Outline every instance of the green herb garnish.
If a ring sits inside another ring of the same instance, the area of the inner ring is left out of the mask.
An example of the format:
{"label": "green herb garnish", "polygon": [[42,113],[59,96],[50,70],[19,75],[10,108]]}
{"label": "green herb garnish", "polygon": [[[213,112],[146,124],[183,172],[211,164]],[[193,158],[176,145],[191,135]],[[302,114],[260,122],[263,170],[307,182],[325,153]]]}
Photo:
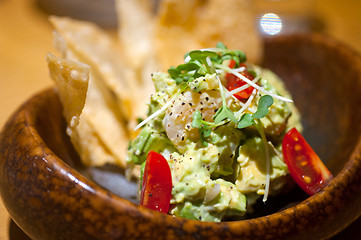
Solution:
{"label": "green herb garnish", "polygon": [[264,95],[259,99],[258,104],[257,111],[253,114],[247,113],[242,115],[238,122],[237,127],[237,128],[241,129],[252,125],[256,125],[256,123],[255,119],[260,119],[264,117],[268,114],[269,110],[273,103],[273,99],[272,97],[268,95]]}
{"label": "green herb garnish", "polygon": [[223,61],[232,59],[236,61],[236,66],[239,66],[239,64],[246,61],[246,56],[244,52],[236,50],[229,50],[223,43],[219,42],[216,48],[213,48],[205,50],[195,50],[190,52],[185,55],[185,58],[191,59],[186,63],[182,64],[176,67],[172,67],[168,69],[168,72],[178,85],[182,83],[192,81],[197,78],[203,76],[207,74],[211,74],[215,72],[214,68],[206,61],[208,57],[212,63],[218,64],[222,64]]}
{"label": "green herb garnish", "polygon": [[215,123],[208,122],[203,120],[201,112],[197,111],[195,111],[193,115],[193,119],[192,124],[191,124],[193,128],[198,128],[199,130],[200,136],[200,140],[204,146],[207,146],[208,144],[205,138],[209,137],[211,135],[212,129],[212,128],[216,126]]}
{"label": "green herb garnish", "polygon": [[270,159],[267,139],[261,122],[260,119],[266,116],[269,112],[269,108],[272,106],[273,102],[273,98],[269,95],[264,95],[259,99],[258,104],[257,111],[253,114],[247,113],[241,116],[240,120],[238,122],[237,127],[240,129],[253,125],[255,125],[255,126],[258,131],[260,135],[265,149],[266,161],[266,174],[265,193],[263,199],[264,203],[267,199],[269,190],[270,180],[271,159]]}
{"label": "green herb garnish", "polygon": [[226,106],[222,106],[222,107],[218,109],[218,110],[213,117],[215,124],[218,124],[225,120],[229,119],[231,121],[235,123],[237,123],[237,120],[232,111]]}
{"label": "green herb garnish", "polygon": [[219,56],[216,52],[205,50],[204,51],[200,50],[194,50],[196,51],[192,51],[189,53],[189,57],[194,61],[197,61],[203,65],[206,69],[206,73],[212,74],[213,72],[206,59],[209,58],[216,58]]}
{"label": "green herb garnish", "polygon": [[185,82],[192,81],[196,78],[203,76],[199,73],[198,72],[201,66],[193,62],[189,62],[189,63],[182,64],[177,66],[177,68],[171,67],[172,68],[168,69],[168,72],[173,79],[175,80],[178,85]]}
{"label": "green herb garnish", "polygon": [[257,110],[252,116],[253,118],[258,119],[265,117],[268,113],[269,112],[269,108],[272,106],[273,102],[273,98],[269,95],[263,95],[259,100]]}

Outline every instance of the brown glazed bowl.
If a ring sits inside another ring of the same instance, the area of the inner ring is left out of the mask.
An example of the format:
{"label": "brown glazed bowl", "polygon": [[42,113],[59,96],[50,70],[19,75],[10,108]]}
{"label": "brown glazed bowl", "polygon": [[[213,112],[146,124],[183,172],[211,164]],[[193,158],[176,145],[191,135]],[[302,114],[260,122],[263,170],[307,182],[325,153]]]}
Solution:
{"label": "brown glazed bowl", "polygon": [[[319,239],[330,238],[344,229],[361,215],[361,56],[342,44],[326,36],[316,35],[293,35],[265,39],[265,54],[263,66],[270,68],[281,76],[290,90],[303,117],[304,135],[331,171],[334,177],[325,189],[311,197],[305,196],[297,187],[293,192],[260,205],[265,210],[247,220],[213,223],[188,220],[158,213],[144,208],[107,190],[87,177],[84,170],[65,133],[65,122],[62,116],[62,107],[53,88],[42,92],[25,103],[9,120],[1,132],[0,143],[0,189],[3,202],[11,217],[23,231],[33,239],[39,240],[66,239],[86,240],[95,239],[220,239]],[[117,186],[120,193],[127,190],[123,183]]]}

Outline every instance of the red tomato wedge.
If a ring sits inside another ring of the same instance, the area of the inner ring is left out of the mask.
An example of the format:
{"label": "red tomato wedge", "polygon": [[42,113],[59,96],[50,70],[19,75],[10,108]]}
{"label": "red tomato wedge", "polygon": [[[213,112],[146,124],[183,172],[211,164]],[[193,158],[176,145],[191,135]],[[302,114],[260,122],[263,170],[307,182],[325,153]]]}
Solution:
{"label": "red tomato wedge", "polygon": [[147,157],[144,171],[143,178],[141,193],[140,205],[159,212],[167,213],[169,209],[171,196],[172,186],[172,181],[170,168],[167,161],[162,155],[153,151],[150,151]]}
{"label": "red tomato wedge", "polygon": [[291,175],[300,188],[310,195],[314,194],[321,190],[328,182],[332,177],[331,173],[323,163],[318,156],[311,147],[297,130],[293,128],[286,134],[283,140],[282,146],[284,159],[286,164],[287,165]]}
{"label": "red tomato wedge", "polygon": [[[247,84],[247,83],[231,73],[227,73],[225,77],[227,82],[227,87],[226,85],[227,90],[231,91],[244,85]],[[254,87],[251,86],[239,92],[234,94],[235,97],[240,100],[249,98],[254,88]],[[246,70],[243,70],[245,71],[239,73],[251,80],[255,79],[253,78],[255,77]],[[230,68],[234,68],[236,64],[237,63],[233,60],[230,60],[229,66]],[[246,67],[245,65],[241,65],[240,67]]]}

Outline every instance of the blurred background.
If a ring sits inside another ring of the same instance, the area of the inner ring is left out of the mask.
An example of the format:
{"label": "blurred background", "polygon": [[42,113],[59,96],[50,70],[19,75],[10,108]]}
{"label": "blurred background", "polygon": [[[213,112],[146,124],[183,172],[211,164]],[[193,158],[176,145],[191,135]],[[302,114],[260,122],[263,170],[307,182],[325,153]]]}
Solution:
{"label": "blurred background", "polygon": [[[46,52],[53,51],[52,42],[52,29],[47,19],[50,14],[61,15],[67,15],[81,19],[96,22],[112,34],[116,35],[116,14],[114,8],[114,0],[61,0],[0,0],[0,128],[2,128],[13,111],[27,99],[38,92],[53,85],[49,77],[45,59]],[[336,38],[350,46],[361,54],[361,1],[355,0],[342,1],[332,0],[254,0],[257,13],[256,23],[263,37],[269,37],[275,35],[296,32],[309,32],[314,31],[324,33]],[[0,240],[27,239],[10,219],[4,207],[0,201]],[[356,235],[352,237],[352,229],[361,229],[361,219],[339,236],[334,239],[355,239]]]}

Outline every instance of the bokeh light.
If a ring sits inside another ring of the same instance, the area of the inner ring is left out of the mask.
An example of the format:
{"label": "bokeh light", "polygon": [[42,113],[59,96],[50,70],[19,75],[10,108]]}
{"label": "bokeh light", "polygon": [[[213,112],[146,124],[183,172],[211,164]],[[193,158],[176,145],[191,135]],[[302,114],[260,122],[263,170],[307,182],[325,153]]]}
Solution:
{"label": "bokeh light", "polygon": [[268,13],[263,15],[260,21],[261,28],[266,34],[273,35],[280,33],[282,29],[282,21],[278,15],[273,13]]}

